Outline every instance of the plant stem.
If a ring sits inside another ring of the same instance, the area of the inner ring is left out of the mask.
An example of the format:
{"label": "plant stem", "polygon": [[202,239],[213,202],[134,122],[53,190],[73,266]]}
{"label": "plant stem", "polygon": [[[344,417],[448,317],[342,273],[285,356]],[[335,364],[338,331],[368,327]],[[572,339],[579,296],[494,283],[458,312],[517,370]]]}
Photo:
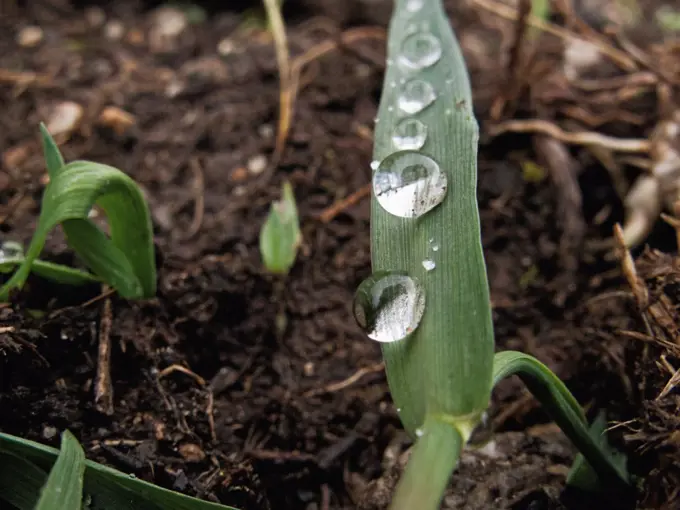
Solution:
{"label": "plant stem", "polygon": [[451,425],[432,418],[428,417],[422,429],[422,435],[418,439],[412,451],[404,473],[397,487],[395,495],[390,506],[390,510],[437,510],[440,504],[451,475],[457,464],[462,450],[463,440],[458,430]]}

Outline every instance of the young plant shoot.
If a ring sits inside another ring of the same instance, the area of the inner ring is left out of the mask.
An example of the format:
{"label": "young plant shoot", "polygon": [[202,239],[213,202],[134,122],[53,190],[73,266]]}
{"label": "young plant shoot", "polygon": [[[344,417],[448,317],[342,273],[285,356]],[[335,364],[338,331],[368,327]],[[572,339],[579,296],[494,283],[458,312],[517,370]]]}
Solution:
{"label": "young plant shoot", "polygon": [[291,184],[285,181],[282,188],[282,200],[272,203],[268,216],[260,232],[260,250],[264,265],[270,273],[280,275],[287,275],[295,261],[301,238],[297,208]]}
{"label": "young plant shoot", "polygon": [[476,193],[478,126],[472,110],[472,95],[465,63],[440,0],[397,0],[389,29],[387,67],[375,130],[372,187],[371,239],[373,275],[360,285],[354,303],[355,317],[371,339],[381,342],[389,386],[403,425],[416,442],[390,508],[436,510],[463,448],[481,423],[489,405],[492,386],[505,375],[518,374],[574,442],[603,481],[627,484],[627,475],[588,434],[587,425],[580,407],[559,379],[535,359],[520,353],[502,353],[495,357],[488,283],[482,249]]}
{"label": "young plant shoot", "polygon": [[[44,191],[37,229],[25,255],[20,247],[14,246],[10,254],[6,253],[7,243],[3,244],[0,260],[0,272],[8,272],[12,267],[19,266],[8,282],[0,288],[0,301],[7,301],[11,291],[22,287],[31,271],[63,283],[80,284],[98,280],[110,285],[125,299],[152,298],[156,292],[156,270],[152,226],[148,208],[140,189],[132,179],[116,168],[89,161],[76,161],[66,164],[56,144],[43,124],[41,131],[46,164],[50,180]],[[37,260],[50,231],[59,225],[63,227],[68,244],[91,270],[92,274],[59,265]],[[108,236],[89,219],[89,213],[96,204],[107,216],[110,236]]]}

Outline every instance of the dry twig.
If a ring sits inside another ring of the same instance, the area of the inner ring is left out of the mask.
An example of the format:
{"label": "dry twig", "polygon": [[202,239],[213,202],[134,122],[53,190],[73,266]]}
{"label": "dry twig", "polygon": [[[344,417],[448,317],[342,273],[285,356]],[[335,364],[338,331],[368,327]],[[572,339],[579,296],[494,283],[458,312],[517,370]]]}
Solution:
{"label": "dry twig", "polygon": [[106,298],[103,304],[98,339],[98,355],[97,370],[94,388],[94,401],[96,409],[103,414],[110,416],[114,413],[113,398],[113,387],[111,379],[111,342],[110,335],[112,323],[112,307],[110,298]]}
{"label": "dry twig", "polygon": [[303,396],[308,397],[326,393],[333,393],[344,389],[355,383],[366,375],[378,372],[384,370],[384,363],[381,362],[370,366],[361,368],[358,370],[351,376],[341,381],[327,385],[321,388],[316,388],[305,393]]}

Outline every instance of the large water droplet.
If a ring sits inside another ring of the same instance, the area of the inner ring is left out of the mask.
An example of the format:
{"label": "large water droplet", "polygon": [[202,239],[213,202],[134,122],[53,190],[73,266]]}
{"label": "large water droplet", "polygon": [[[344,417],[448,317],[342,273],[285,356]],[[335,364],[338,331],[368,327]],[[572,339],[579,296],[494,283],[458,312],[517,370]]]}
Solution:
{"label": "large water droplet", "polygon": [[396,216],[406,218],[413,218],[421,216],[442,202],[446,195],[447,187],[447,179],[445,173],[441,171],[439,164],[431,158],[415,151],[400,151],[392,154],[384,159],[373,176],[373,190],[379,204],[388,212]]}
{"label": "large water droplet", "polygon": [[425,270],[429,272],[430,271],[434,270],[436,268],[436,264],[433,259],[427,258],[422,261],[422,264]]}
{"label": "large water droplet", "polygon": [[406,5],[406,10],[411,13],[414,13],[420,11],[424,5],[424,0],[407,0]]}
{"label": "large water droplet", "polygon": [[431,66],[438,62],[441,57],[442,53],[441,43],[437,37],[430,33],[416,32],[406,37],[403,42],[401,48],[401,52],[398,58],[399,63],[405,67],[412,70],[420,70]]}
{"label": "large water droplet", "polygon": [[392,138],[395,148],[399,150],[416,150],[422,148],[426,140],[427,134],[427,127],[424,123],[417,119],[402,119],[396,126]]}
{"label": "large water droplet", "polygon": [[23,246],[19,243],[12,241],[5,241],[4,243],[0,243],[0,263],[10,259],[14,259],[23,256]]}
{"label": "large water droplet", "polygon": [[392,342],[404,339],[418,327],[425,310],[425,294],[422,286],[417,279],[410,277],[404,272],[394,272],[383,271],[375,273],[360,284],[353,302],[353,312],[358,324],[367,334],[371,339],[381,342]]}
{"label": "large water droplet", "polygon": [[405,83],[401,89],[397,100],[399,108],[404,112],[408,114],[414,114],[421,111],[434,102],[437,96],[433,86],[428,82],[418,79],[414,79]]}

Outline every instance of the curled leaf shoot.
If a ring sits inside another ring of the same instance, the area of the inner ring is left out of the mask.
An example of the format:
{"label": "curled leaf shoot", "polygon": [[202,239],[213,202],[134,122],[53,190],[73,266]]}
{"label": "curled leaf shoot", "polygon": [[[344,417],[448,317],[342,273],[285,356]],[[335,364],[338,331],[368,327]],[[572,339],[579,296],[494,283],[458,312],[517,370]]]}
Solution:
{"label": "curled leaf shoot", "polygon": [[[75,161],[65,165],[57,146],[45,127],[40,125],[46,162],[50,180],[44,191],[38,224],[23,261],[10,279],[0,290],[0,300],[8,300],[10,291],[22,288],[44,245],[48,234],[59,225],[63,228],[68,244],[97,278],[113,287],[123,297],[129,299],[149,298],[154,296],[156,291],[156,271],[152,227],[149,210],[140,189],[132,179],[115,167],[88,161]],[[110,235],[108,236],[88,218],[93,206],[98,206],[107,216]],[[37,263],[38,272],[44,264]],[[57,271],[48,274],[65,275]]]}
{"label": "curled leaf shoot", "polygon": [[282,190],[282,199],[273,203],[271,207],[267,218],[260,232],[260,250],[266,270],[274,274],[284,275],[289,272],[295,261],[301,238],[297,208],[291,184],[285,181]]}

